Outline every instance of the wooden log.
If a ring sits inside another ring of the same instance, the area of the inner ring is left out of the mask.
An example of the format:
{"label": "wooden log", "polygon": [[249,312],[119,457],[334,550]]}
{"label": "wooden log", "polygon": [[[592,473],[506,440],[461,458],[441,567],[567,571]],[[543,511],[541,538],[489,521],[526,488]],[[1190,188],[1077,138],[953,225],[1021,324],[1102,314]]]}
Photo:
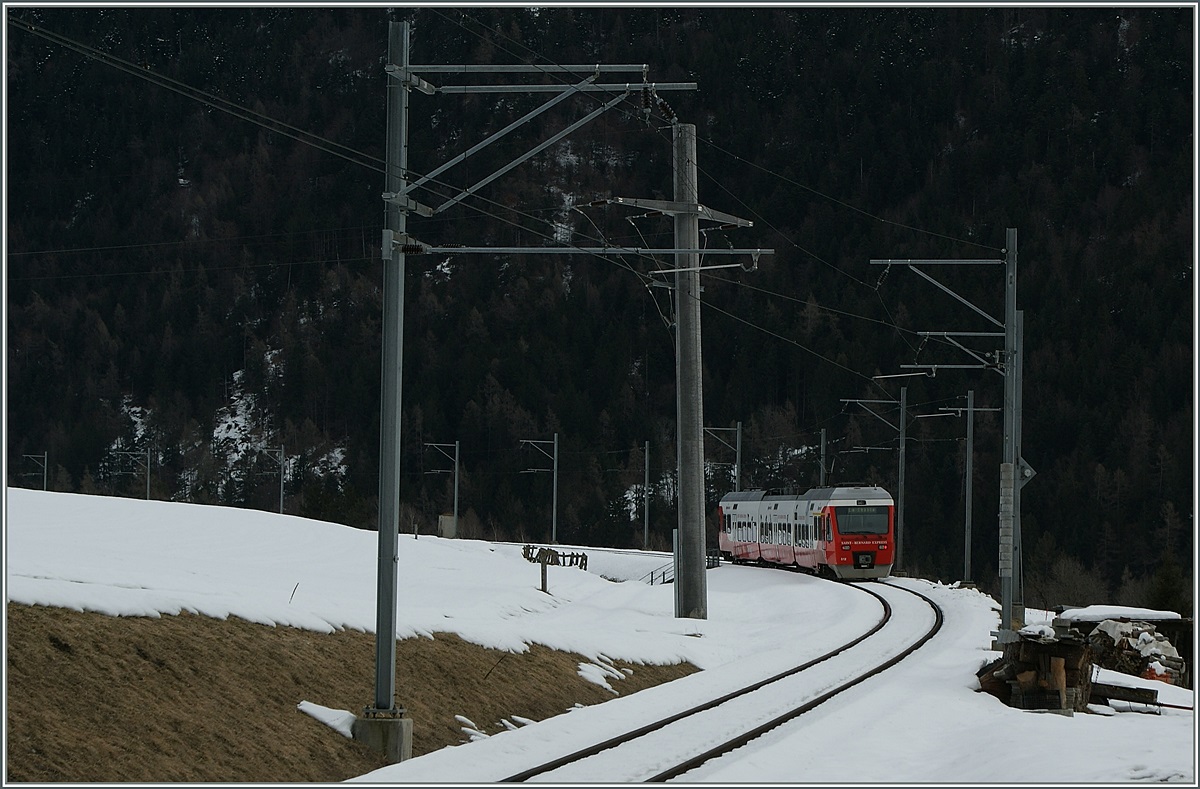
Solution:
{"label": "wooden log", "polygon": [[1066,698],[1066,690],[1067,686],[1066,681],[1065,660],[1061,657],[1050,657],[1050,684],[1051,688],[1057,690],[1060,700],[1060,709],[1064,709],[1067,707]]}
{"label": "wooden log", "polygon": [[1109,699],[1113,699],[1151,705],[1157,704],[1158,691],[1154,689],[1142,688],[1135,688],[1098,682],[1092,682],[1091,687],[1091,700],[1095,703],[1106,704]]}

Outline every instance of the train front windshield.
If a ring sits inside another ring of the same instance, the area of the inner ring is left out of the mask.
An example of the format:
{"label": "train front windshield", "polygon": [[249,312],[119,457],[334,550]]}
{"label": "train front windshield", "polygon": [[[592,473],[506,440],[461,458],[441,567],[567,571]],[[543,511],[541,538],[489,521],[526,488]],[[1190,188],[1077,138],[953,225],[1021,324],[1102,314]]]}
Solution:
{"label": "train front windshield", "polygon": [[878,534],[883,535],[888,533],[889,519],[888,506],[844,506],[835,508],[837,525],[839,533],[843,535],[856,534]]}

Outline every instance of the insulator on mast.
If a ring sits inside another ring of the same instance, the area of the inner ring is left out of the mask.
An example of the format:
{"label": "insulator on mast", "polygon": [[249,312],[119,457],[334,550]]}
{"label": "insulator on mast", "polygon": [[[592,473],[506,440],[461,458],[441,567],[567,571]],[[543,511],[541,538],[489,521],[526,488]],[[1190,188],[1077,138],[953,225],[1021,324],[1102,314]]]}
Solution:
{"label": "insulator on mast", "polygon": [[677,116],[669,104],[655,93],[655,97],[659,111],[668,122],[675,123],[677,120]]}

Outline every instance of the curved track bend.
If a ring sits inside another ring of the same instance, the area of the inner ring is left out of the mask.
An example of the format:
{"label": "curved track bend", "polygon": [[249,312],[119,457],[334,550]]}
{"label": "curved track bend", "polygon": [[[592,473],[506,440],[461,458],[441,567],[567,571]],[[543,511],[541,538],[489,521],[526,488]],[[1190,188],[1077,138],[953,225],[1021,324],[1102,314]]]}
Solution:
{"label": "curved track bend", "polygon": [[559,782],[652,782],[669,780],[744,745],[780,725],[798,717],[831,698],[887,670],[931,639],[942,626],[942,612],[932,600],[910,589],[883,583],[858,583],[851,586],[878,599],[882,608],[880,618],[867,632],[821,656],[773,676],[636,729],[501,779],[505,782],[544,780]]}

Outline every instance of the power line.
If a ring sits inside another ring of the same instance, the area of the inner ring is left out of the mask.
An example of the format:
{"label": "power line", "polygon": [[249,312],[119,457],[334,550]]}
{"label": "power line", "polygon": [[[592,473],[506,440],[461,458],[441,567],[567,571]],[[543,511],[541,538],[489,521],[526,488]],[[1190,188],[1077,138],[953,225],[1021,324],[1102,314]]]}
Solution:
{"label": "power line", "polygon": [[[922,336],[920,332],[901,327],[894,323],[851,313],[817,304],[807,299],[803,299],[756,286],[749,283],[731,279],[714,274],[702,272],[702,276],[735,285],[807,306],[833,314],[886,326],[899,332],[921,336],[923,343],[931,339],[945,345],[953,345],[948,340],[938,337]],[[902,337],[909,346],[915,351],[921,350],[914,347]]]}
{"label": "power line", "polygon": [[[384,168],[371,163],[383,164],[382,160],[247,108],[228,100],[130,62],[112,54],[94,48],[63,35],[10,16],[8,22],[21,29],[117,69],[198,101],[206,105],[248,121],[267,129],[320,149],[339,157],[382,173]],[[359,159],[346,155],[351,154]],[[333,148],[341,149],[342,153]]]}
{"label": "power line", "polygon": [[716,274],[702,272],[705,277],[745,288],[814,308],[821,311],[837,315],[879,324],[900,331],[906,331],[914,334],[918,333],[913,330],[905,329],[888,322],[820,305],[808,299],[803,299],[774,291],[744,282],[727,278]]}
{"label": "power line", "polygon": [[[377,172],[384,172],[384,168],[367,162],[383,164],[382,160],[264,115],[202,90],[144,68],[109,53],[103,52],[68,37],[10,16],[9,21],[19,28],[88,57],[212,107],[253,123]],[[496,214],[471,205],[466,207],[484,215],[538,235],[545,240],[554,240],[553,236],[531,230]],[[554,230],[554,222],[511,208],[473,193],[472,197],[512,211],[520,216],[550,225]],[[619,263],[603,256],[595,256],[605,261],[625,268],[640,278],[649,287],[649,279],[623,260]],[[23,278],[17,279],[55,279],[76,277],[111,276],[111,274],[82,274]],[[428,183],[434,183],[453,190],[458,188],[448,183],[431,179]],[[326,146],[339,148],[366,161],[353,158]],[[476,35],[464,26],[433,8],[435,12]],[[94,248],[86,251],[100,251],[104,248]],[[152,272],[117,272],[127,274]],[[289,130],[296,133],[281,130],[278,126]],[[164,244],[184,242],[156,242]]]}
{"label": "power line", "polygon": [[[379,172],[384,172],[383,168],[366,162],[376,162],[383,164],[382,160],[368,155],[322,137],[253,111],[228,100],[173,79],[156,73],[111,54],[100,51],[66,36],[45,29],[10,16],[9,21],[19,28],[57,44],[71,49],[105,64],[198,101],[206,105],[225,112],[296,140]],[[861,377],[868,378],[860,373],[826,358],[797,342],[738,317],[709,303],[709,307],[778,338],[791,343],[813,354],[826,361]],[[745,161],[762,170],[828,199],[882,221],[887,221],[823,194],[761,166],[748,161],[719,147],[710,140],[705,140],[714,148],[741,161]],[[13,278],[21,281],[30,280],[80,278],[160,273],[172,273],[164,270],[159,272],[151,271],[140,271]],[[541,236],[544,240],[554,240],[552,236],[523,227],[494,213],[486,211],[475,206],[467,206],[475,211]],[[603,256],[596,255],[595,257],[626,269],[640,278],[649,290],[651,280],[648,276],[637,271],[624,260],[617,262]],[[73,250],[69,252],[98,251],[106,251],[125,248],[147,247],[188,242],[159,242],[155,244],[86,248]],[[793,241],[794,246],[807,254],[865,286],[865,283],[838,269]],[[215,270],[263,267],[285,265],[281,262],[268,264],[244,265],[225,267],[206,267],[205,270]],[[548,224],[554,227],[554,223],[526,212],[509,209],[521,216]],[[479,37],[483,37],[435,8],[434,12]],[[323,263],[329,261],[291,261],[287,265],[306,265],[314,263]],[[473,195],[475,197],[501,207],[507,207],[497,202]],[[430,180],[431,182],[453,189],[452,185]],[[533,49],[520,45],[532,54],[539,55]],[[352,158],[345,153],[361,157],[364,161]],[[727,192],[730,191],[717,181],[718,185]],[[542,72],[549,76],[555,76],[548,71]],[[513,54],[510,50],[500,47],[504,51]],[[341,149],[344,153],[340,153],[332,148]],[[364,260],[365,258],[352,259],[346,260]],[[659,304],[655,298],[656,309]],[[210,241],[228,241],[223,239]],[[745,207],[744,201],[738,200]]]}
{"label": "power line", "polygon": [[739,156],[721,147],[710,139],[702,140],[716,150],[790,184],[843,207],[882,223],[887,224],[950,241],[979,247],[994,251],[1002,251],[1001,249],[974,241],[954,237],[895,221],[882,218],[870,212],[826,194],[775,171]]}
{"label": "power line", "polygon": [[[430,10],[447,21],[460,27],[466,32],[493,46],[516,59],[521,60],[519,55],[491,38],[469,28],[460,21],[449,17],[434,6]],[[533,58],[539,58],[556,67],[561,65],[541,53],[514,39],[501,31],[488,29],[489,35],[497,35],[521,48]],[[537,63],[528,64],[539,69],[543,75],[565,86],[569,83],[552,71],[543,68]],[[459,11],[460,16],[473,22],[479,27],[487,29],[483,23],[473,18],[465,12]],[[597,95],[588,97],[599,104],[602,100],[600,95],[604,91],[597,91]],[[651,116],[665,123],[671,122],[664,116],[651,113]]]}
{"label": "power line", "polygon": [[819,359],[868,381],[874,386],[886,392],[874,379],[824,356],[796,341],[765,328],[714,305],[710,302],[700,302],[707,308],[718,312],[778,339],[796,346],[815,356]]}
{"label": "power line", "polygon": [[225,266],[202,266],[191,268],[153,269],[54,275],[17,277],[8,277],[9,282],[76,279],[90,279],[108,277],[189,274],[202,272],[239,270],[257,268],[268,268],[298,265],[320,265],[334,263],[346,263],[369,262],[377,259],[377,257],[362,257],[296,261],[280,261],[252,264],[237,264]]}
{"label": "power line", "polygon": [[[831,263],[784,234],[756,211],[733,193],[718,179],[704,169],[700,170],[721,189],[742,205],[744,209],[775,232],[788,243],[808,256],[863,287],[871,288],[879,301],[882,308],[892,322],[891,327],[899,329],[886,305],[878,292],[883,280],[882,276],[873,289],[864,281],[859,279],[848,272]],[[907,339],[901,336],[901,338],[913,351],[917,350]]]}
{"label": "power line", "polygon": [[[769,330],[755,324],[745,319],[739,317],[722,309],[711,304],[706,304],[709,308],[714,309],[745,324],[757,329],[777,338],[793,344],[811,353],[824,361],[846,370],[867,380],[871,381],[872,385],[873,385],[882,389],[878,383],[869,377],[847,367],[827,358],[822,356],[811,349],[791,339],[775,333]],[[435,13],[436,13],[449,21],[454,22],[468,32],[469,32],[484,40],[489,40],[471,30],[464,25],[450,18],[436,9],[433,9]],[[828,265],[832,265],[823,260],[818,256],[805,250],[793,241],[793,245],[810,255],[819,261]],[[529,48],[524,45],[514,41],[514,43],[517,43],[528,52],[542,58],[540,54]],[[834,267],[832,267],[852,279],[853,279],[866,287],[866,283],[859,280],[850,275],[845,272],[841,272],[841,270]],[[509,50],[501,46],[497,45],[499,49],[508,53],[515,56],[515,54]],[[546,71],[545,74],[553,78],[557,79],[564,84],[568,84],[559,78],[558,78]],[[662,130],[657,130],[660,137],[663,137]],[[738,198],[738,202],[747,207],[744,201],[739,200]],[[728,192],[729,190],[722,185],[721,184],[721,188]],[[711,177],[708,173],[702,170],[706,176]],[[655,301],[656,309],[658,304],[656,299]],[[777,234],[779,231],[772,227],[773,230],[776,230]],[[463,14],[464,18],[467,14]],[[489,43],[495,43],[490,41],[489,41]],[[771,224],[765,223],[769,226]],[[505,38],[509,38],[506,35]],[[509,40],[513,40],[510,37]],[[720,185],[718,180],[718,185]],[[642,274],[638,276],[643,276]],[[600,99],[596,99],[597,101]],[[660,314],[661,316],[661,309]]]}
{"label": "power line", "polygon": [[174,241],[150,242],[135,244],[51,249],[45,250],[32,250],[21,252],[7,252],[8,258],[53,254],[72,254],[150,248],[165,246],[192,245],[226,243],[233,243],[263,239],[294,238],[332,233],[363,232],[367,230],[375,231],[373,227],[362,226],[356,227],[323,229],[297,232],[197,239],[187,239]]}

